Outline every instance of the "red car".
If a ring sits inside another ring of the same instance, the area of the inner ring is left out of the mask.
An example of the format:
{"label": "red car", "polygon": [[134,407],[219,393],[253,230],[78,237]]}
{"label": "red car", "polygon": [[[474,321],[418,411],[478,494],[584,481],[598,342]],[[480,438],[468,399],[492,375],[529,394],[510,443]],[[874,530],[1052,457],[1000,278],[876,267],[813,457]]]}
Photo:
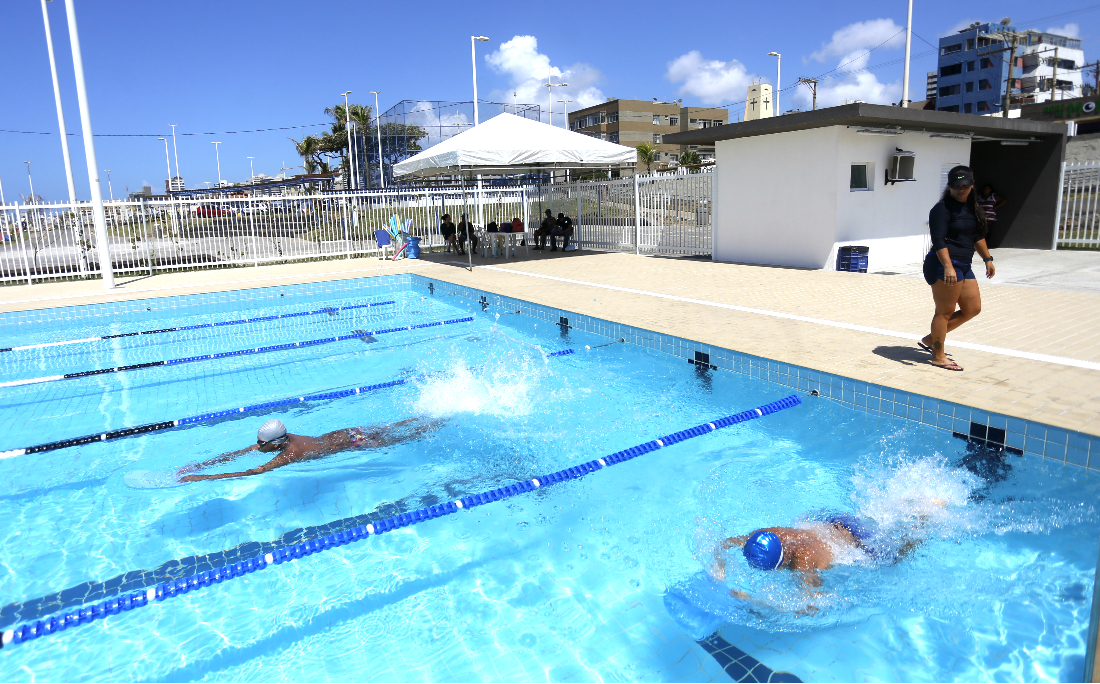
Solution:
{"label": "red car", "polygon": [[230,215],[230,212],[214,204],[203,204],[195,206],[192,210],[192,214],[197,217],[214,217]]}

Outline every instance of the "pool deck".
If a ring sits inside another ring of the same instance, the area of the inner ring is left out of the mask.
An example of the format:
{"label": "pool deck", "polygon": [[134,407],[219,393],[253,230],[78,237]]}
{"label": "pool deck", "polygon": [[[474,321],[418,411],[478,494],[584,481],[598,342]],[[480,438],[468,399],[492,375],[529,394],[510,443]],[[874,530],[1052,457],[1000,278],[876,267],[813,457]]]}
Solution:
{"label": "pool deck", "polygon": [[[424,260],[391,262],[368,258],[160,274],[149,277],[119,279],[119,286],[108,293],[98,281],[49,282],[0,288],[0,312],[414,272],[421,275],[779,361],[1093,435],[1100,435],[1100,293],[994,283],[981,279],[983,313],[948,338],[948,351],[966,371],[952,372],[933,367],[914,341],[927,332],[932,310],[929,289],[922,279],[900,275],[858,274],[712,262],[704,259],[655,257],[617,253],[532,251],[530,255],[508,260],[474,257],[475,269],[469,272],[454,254],[426,254]],[[1075,260],[1100,263],[1100,254],[1075,254]]]}

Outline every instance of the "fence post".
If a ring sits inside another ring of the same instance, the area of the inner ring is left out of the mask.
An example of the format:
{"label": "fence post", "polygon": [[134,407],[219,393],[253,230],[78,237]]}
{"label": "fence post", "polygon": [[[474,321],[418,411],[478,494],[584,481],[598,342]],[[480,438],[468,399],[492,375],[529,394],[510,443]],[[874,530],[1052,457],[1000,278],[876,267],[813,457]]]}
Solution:
{"label": "fence post", "polygon": [[1065,179],[1066,163],[1062,162],[1060,170],[1057,206],[1052,243],[1052,250],[1057,250],[1059,236],[1061,229],[1062,205],[1064,193],[1064,185]]}
{"label": "fence post", "polygon": [[633,173],[634,187],[634,212],[635,234],[635,239],[636,255],[640,255],[640,231],[641,227],[640,206],[640,191],[639,187],[638,172]]}
{"label": "fence post", "polygon": [[29,262],[27,257],[25,239],[23,235],[22,220],[18,204],[15,204],[16,223],[15,227],[16,231],[19,236],[23,260],[27,275],[27,281],[28,285],[33,284]]}
{"label": "fence post", "polygon": [[581,189],[580,182],[576,181],[577,194],[577,209],[576,234],[575,238],[576,248],[579,252],[582,249],[580,235],[581,237],[581,226],[583,222],[582,217]]}
{"label": "fence post", "polygon": [[350,239],[350,224],[355,220],[356,214],[351,202],[351,198],[345,198],[346,208],[344,226],[345,251],[347,260],[351,260]]}

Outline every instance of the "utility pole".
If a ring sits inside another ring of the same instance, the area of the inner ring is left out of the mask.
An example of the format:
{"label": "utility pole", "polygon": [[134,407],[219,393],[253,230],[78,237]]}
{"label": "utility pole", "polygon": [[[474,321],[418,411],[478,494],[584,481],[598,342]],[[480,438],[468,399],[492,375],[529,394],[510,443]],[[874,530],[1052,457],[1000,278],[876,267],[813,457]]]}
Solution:
{"label": "utility pole", "polygon": [[[1002,115],[1003,118],[1009,118],[1011,102],[1011,93],[1014,83],[1013,73],[1016,59],[1017,37],[1016,33],[1012,31],[1011,36],[1012,41],[1008,72],[1008,79],[1006,86]],[[1006,27],[1007,29],[1007,22],[1005,22]]]}
{"label": "utility pole", "polygon": [[1057,88],[1058,90],[1057,81],[1058,57],[1058,48],[1055,46],[1052,67],[1053,70],[1052,75],[1052,88],[1051,101],[1057,99]]}
{"label": "utility pole", "polygon": [[909,0],[907,17],[903,77],[903,91],[901,103],[901,107],[907,108],[910,105],[909,92],[910,60],[911,48],[911,30],[912,18],[913,0]]}
{"label": "utility pole", "polygon": [[[804,84],[811,89],[812,95],[812,109],[816,111],[816,92],[818,80],[813,78],[802,77],[804,78],[799,78],[798,83]],[[906,100],[903,96],[903,102]]]}

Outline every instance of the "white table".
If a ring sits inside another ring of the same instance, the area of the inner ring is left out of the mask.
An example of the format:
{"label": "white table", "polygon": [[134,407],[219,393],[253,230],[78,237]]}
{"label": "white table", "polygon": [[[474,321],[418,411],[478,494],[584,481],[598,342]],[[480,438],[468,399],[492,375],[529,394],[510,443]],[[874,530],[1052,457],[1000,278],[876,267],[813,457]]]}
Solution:
{"label": "white table", "polygon": [[530,237],[526,231],[522,232],[500,232],[494,233],[485,231],[482,235],[481,251],[483,256],[486,257],[490,254],[496,241],[501,238],[505,238],[504,243],[504,256],[506,259],[510,258],[510,254],[514,255],[517,244],[516,242],[517,238],[523,239],[525,242],[524,246],[529,257],[530,241]]}

